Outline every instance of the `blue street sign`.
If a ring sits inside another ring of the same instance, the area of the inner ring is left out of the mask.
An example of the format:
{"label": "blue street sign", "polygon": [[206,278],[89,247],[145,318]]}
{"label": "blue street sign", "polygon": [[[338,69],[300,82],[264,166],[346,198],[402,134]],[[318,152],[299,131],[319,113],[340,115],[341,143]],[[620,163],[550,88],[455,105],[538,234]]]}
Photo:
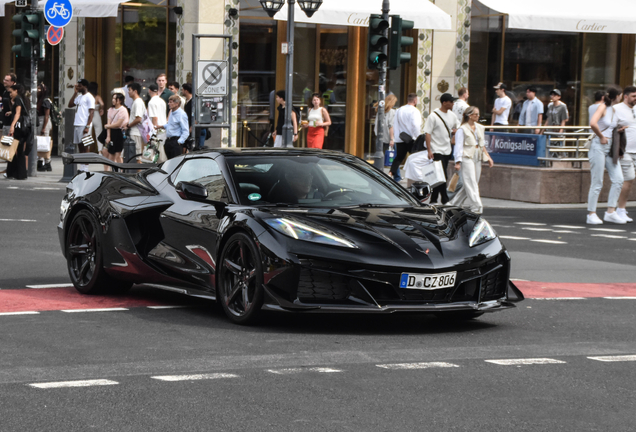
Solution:
{"label": "blue street sign", "polygon": [[45,7],[45,16],[47,20],[52,26],[60,28],[66,26],[71,20],[73,13],[73,9],[70,0],[47,0]]}

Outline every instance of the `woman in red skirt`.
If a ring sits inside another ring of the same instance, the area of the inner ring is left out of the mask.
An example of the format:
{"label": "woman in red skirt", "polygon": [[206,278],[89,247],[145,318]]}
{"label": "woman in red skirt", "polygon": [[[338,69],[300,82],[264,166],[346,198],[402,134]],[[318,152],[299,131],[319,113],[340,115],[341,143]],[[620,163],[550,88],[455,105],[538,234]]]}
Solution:
{"label": "woman in red skirt", "polygon": [[326,129],[331,125],[331,120],[328,112],[323,106],[323,100],[319,93],[314,93],[311,100],[312,106],[308,111],[307,124],[303,124],[302,127],[307,129],[307,148],[317,148],[322,149],[324,142]]}

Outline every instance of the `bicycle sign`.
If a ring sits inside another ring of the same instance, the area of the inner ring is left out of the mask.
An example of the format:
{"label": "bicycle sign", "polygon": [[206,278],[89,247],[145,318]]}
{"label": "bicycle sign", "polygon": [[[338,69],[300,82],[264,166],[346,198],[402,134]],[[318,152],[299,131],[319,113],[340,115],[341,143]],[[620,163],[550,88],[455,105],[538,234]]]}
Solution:
{"label": "bicycle sign", "polygon": [[45,7],[45,16],[47,20],[52,26],[60,28],[66,26],[70,22],[73,15],[73,9],[70,0],[47,0]]}

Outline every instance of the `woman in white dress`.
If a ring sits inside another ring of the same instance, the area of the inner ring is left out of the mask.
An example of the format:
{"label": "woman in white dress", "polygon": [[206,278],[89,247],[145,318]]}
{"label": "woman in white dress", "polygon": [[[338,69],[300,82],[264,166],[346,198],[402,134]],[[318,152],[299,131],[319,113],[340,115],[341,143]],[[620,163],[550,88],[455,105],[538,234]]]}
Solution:
{"label": "woman in white dress", "polygon": [[471,106],[464,111],[461,125],[455,135],[455,144],[454,151],[455,169],[460,172],[463,183],[463,187],[448,204],[459,206],[466,208],[475,213],[480,214],[483,212],[483,205],[480,197],[479,188],[479,181],[481,173],[482,162],[487,161],[490,168],[495,164],[485,148],[485,127],[477,123],[480,113],[478,108]]}

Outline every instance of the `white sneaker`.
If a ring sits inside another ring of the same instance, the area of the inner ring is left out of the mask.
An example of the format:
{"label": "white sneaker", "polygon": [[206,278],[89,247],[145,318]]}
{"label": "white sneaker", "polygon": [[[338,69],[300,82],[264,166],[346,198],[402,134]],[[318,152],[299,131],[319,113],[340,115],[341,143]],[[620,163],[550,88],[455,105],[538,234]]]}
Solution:
{"label": "white sneaker", "polygon": [[588,214],[586,223],[592,225],[599,225],[603,224],[603,221],[598,217],[596,213],[592,213],[594,214]]}
{"label": "white sneaker", "polygon": [[627,213],[626,209],[617,208],[616,211],[621,218],[625,219],[626,222],[629,223],[633,222],[633,219],[628,216],[628,211]]}
{"label": "white sneaker", "polygon": [[618,212],[614,212],[610,213],[606,212],[603,219],[604,221],[613,223],[618,224],[626,224],[626,220],[621,217],[621,216],[616,213]]}

